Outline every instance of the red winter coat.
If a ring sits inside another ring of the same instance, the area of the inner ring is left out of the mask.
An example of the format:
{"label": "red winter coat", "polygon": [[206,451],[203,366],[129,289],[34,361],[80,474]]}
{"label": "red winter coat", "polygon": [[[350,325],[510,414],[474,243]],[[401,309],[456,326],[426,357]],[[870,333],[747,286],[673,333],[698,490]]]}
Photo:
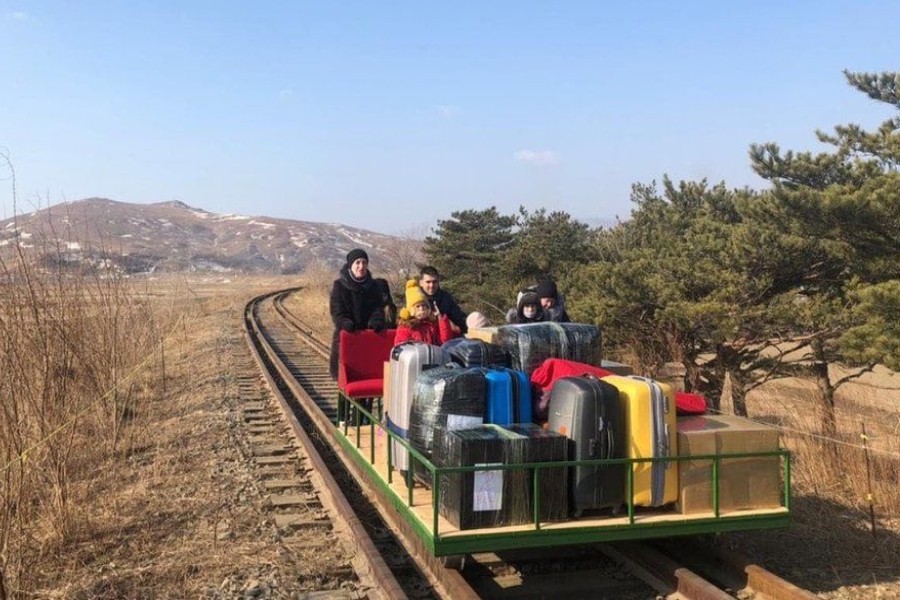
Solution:
{"label": "red winter coat", "polygon": [[421,342],[435,345],[439,345],[457,336],[452,329],[450,321],[447,315],[442,315],[438,320],[430,319],[420,319],[399,320],[394,341],[395,346],[407,341]]}

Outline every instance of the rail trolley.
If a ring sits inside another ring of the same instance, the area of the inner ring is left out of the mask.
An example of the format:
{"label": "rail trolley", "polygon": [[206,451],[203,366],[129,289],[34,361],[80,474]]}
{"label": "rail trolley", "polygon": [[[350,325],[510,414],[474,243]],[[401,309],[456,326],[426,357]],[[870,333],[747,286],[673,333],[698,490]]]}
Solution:
{"label": "rail trolley", "polygon": [[[721,453],[661,458],[631,458],[610,460],[566,461],[475,466],[439,467],[382,422],[379,405],[372,409],[338,391],[338,402],[347,408],[348,419],[335,425],[335,436],[348,457],[367,475],[374,489],[394,510],[432,556],[443,557],[450,564],[467,554],[517,549],[656,538],[787,527],[791,513],[790,453],[784,448],[768,452]],[[441,514],[441,485],[445,475],[501,470],[505,473],[525,469],[530,476],[533,509],[531,521],[523,524],[461,529]],[[626,476],[625,502],[616,515],[607,511],[559,521],[541,520],[541,479],[551,468],[612,465],[624,463]],[[710,474],[712,501],[709,510],[682,514],[670,505],[658,508],[635,506],[634,470],[637,465],[655,461],[707,461]],[[765,459],[778,462],[780,473],[780,506],[727,511],[720,503],[720,473],[723,462],[735,459]],[[392,467],[392,440],[407,450],[410,463],[404,477]],[[415,462],[430,480],[430,486],[417,483],[413,475]]]}

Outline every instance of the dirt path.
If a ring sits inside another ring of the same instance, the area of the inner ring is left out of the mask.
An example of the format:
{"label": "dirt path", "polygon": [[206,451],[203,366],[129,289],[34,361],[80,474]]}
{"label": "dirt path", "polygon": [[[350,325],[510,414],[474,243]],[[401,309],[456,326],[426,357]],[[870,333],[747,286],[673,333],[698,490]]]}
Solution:
{"label": "dirt path", "polygon": [[246,351],[239,329],[243,303],[251,294],[241,287],[224,286],[213,294],[199,293],[186,309],[181,328],[166,343],[167,394],[143,409],[150,413],[140,446],[124,461],[104,465],[92,480],[81,483],[88,507],[81,508],[79,534],[44,568],[39,587],[41,595],[72,598],[296,598],[313,591],[330,590],[330,597],[359,597],[351,555],[325,532],[309,534],[300,544],[276,528],[266,503],[266,494],[252,459],[243,448],[246,432],[239,414],[236,358]]}

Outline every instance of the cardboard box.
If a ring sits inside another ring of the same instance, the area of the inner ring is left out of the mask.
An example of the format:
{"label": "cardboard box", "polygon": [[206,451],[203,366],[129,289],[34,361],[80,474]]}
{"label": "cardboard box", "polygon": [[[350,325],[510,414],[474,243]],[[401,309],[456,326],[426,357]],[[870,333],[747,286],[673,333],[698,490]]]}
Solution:
{"label": "cardboard box", "polygon": [[[679,456],[721,455],[742,453],[775,451],[779,449],[779,431],[734,415],[680,417],[677,422]],[[719,469],[719,506],[721,512],[754,508],[772,508],[781,506],[781,462],[779,457],[722,458]],[[679,462],[679,499],[675,508],[684,514],[712,511],[713,505],[712,459],[702,459]]]}
{"label": "cardboard box", "polygon": [[466,337],[473,339],[478,339],[490,343],[496,343],[496,339],[499,327],[485,327],[483,328],[470,328],[467,332]]}

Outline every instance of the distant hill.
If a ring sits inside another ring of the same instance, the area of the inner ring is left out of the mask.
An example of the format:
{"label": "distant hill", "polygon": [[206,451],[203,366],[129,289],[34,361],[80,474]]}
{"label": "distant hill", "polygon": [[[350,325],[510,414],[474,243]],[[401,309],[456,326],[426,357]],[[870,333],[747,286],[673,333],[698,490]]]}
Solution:
{"label": "distant hill", "polygon": [[209,271],[259,273],[300,273],[312,264],[342,265],[347,252],[354,247],[362,247],[371,255],[378,272],[390,267],[390,257],[395,253],[399,238],[334,223],[321,223],[230,214],[216,214],[175,201],[150,204],[134,204],[99,198],[92,198],[54,206],[0,222],[0,253],[9,253],[17,236],[22,247],[40,253],[47,261],[84,262],[108,261],[129,273],[149,273],[163,271]]}

